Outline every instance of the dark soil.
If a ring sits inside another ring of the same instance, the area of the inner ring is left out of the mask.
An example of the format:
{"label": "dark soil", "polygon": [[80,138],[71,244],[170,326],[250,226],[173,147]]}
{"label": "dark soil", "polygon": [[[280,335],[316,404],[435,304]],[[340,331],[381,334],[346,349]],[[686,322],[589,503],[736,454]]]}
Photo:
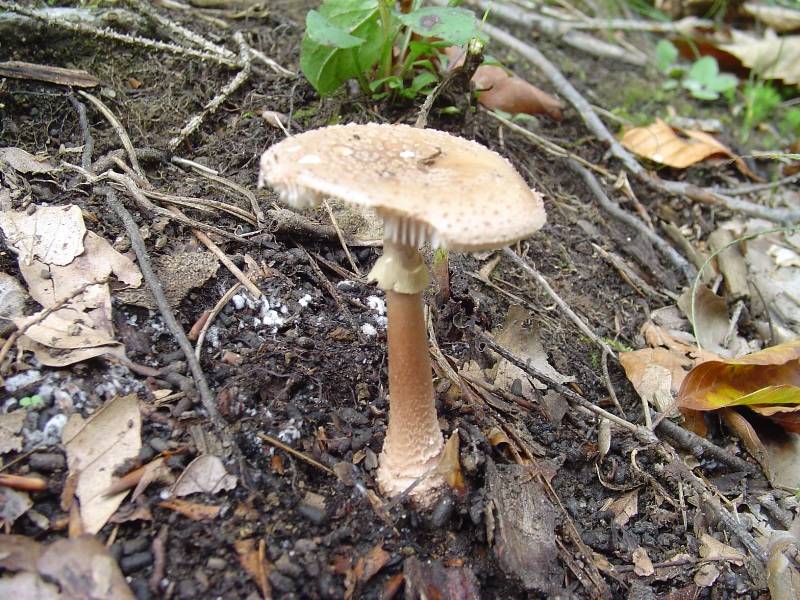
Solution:
{"label": "dark soil", "polygon": [[[281,322],[269,325],[263,306],[244,296],[226,306],[209,331],[201,363],[223,415],[235,432],[234,446],[217,449],[239,482],[234,490],[192,501],[223,506],[215,521],[197,522],[160,506],[159,485],[154,483],[137,502],[150,509],[151,519],[108,524],[97,536],[107,541],[138,598],[257,598],[260,590],[241,565],[233,543],[246,538],[264,540],[274,598],[342,598],[357,560],[379,545],[391,556],[381,571],[355,589],[356,598],[386,598],[402,573],[435,560],[419,578],[443,597],[468,597],[472,585],[482,598],[556,597],[593,598],[603,594],[592,572],[613,598],[758,598],[765,585],[744,567],[721,561],[715,588],[697,587],[691,562],[643,577],[633,572],[632,551],[643,546],[654,564],[682,554],[697,556],[699,530],[718,532],[690,502],[681,513],[671,505],[680,496],[676,480],[664,473],[661,456],[619,429],[614,429],[609,454],[598,464],[597,421],[571,408],[558,420],[541,403],[527,409],[496,397],[492,404],[454,389],[445,377],[437,377],[441,421],[446,437],[458,429],[466,492],[446,495],[431,512],[420,512],[401,502],[385,505],[383,514],[368,501],[387,419],[385,330],[367,298],[383,294],[373,286],[345,279],[314,257],[350,270],[338,241],[285,236],[279,231],[247,245],[218,241],[239,266],[248,258],[269,268],[258,284]],[[429,125],[478,141],[508,157],[530,183],[545,193],[548,224],[519,247],[598,336],[639,348],[638,327],[659,302],[641,297],[594,251],[593,242],[624,256],[655,286],[678,292],[682,279],[642,239],[600,213],[569,167],[477,111],[454,117],[440,112],[447,98],[431,112]],[[86,69],[103,82],[100,95],[121,121],[136,147],[158,150],[143,165],[156,190],[229,202],[232,195],[171,163],[166,143],[234,76],[232,71],[196,60],[28,23],[2,32],[0,58]],[[158,312],[116,302],[117,331],[131,361],[157,369],[179,362],[172,376],[149,378],[97,359],[59,370],[43,368],[39,380],[4,396],[5,406],[47,384],[53,393],[30,416],[30,428],[40,428],[61,409],[60,394],[68,394],[76,411],[88,416],[115,395],[137,392],[144,408],[142,464],[164,450],[183,450],[167,461],[175,476],[208,444],[219,443],[192,386],[181,354]],[[255,193],[264,209],[276,200],[271,191],[255,190],[259,155],[284,135],[259,116],[265,109],[292,115],[294,132],[334,122],[414,122],[418,104],[390,105],[343,93],[321,101],[303,78],[293,80],[260,68],[175,154],[206,165]],[[498,534],[486,539],[492,495],[486,486],[489,465],[513,465],[520,448],[531,482],[538,472],[550,472],[559,569],[550,589],[530,589],[499,560]],[[67,88],[25,80],[0,79],[0,144],[78,164],[80,155],[58,152],[84,143]],[[502,260],[494,276],[524,301],[555,370],[575,378],[572,387],[593,402],[612,410],[598,350],[524,274]],[[510,300],[472,277],[488,257],[452,256],[452,298],[443,306],[430,299],[439,346],[458,368],[471,360],[488,367],[496,360],[474,339],[470,327],[489,332],[503,324]],[[297,69],[304,5],[279,3],[265,17],[230,20],[226,32],[189,13],[163,12],[229,46],[232,30],[242,30],[250,43],[289,69]],[[91,230],[124,249],[124,231],[98,191],[68,170],[53,177],[29,177],[27,202],[80,205]],[[35,509],[52,523],[45,530],[24,515],[11,531],[45,541],[65,535],[54,526],[67,520],[58,500],[66,475],[58,443],[17,462],[10,472],[47,474],[52,492],[35,495]],[[577,115],[568,110],[562,123],[537,118],[537,132],[614,171],[601,144],[590,138]],[[151,257],[198,249],[187,227],[151,222],[124,198],[141,227],[151,230],[147,242]],[[176,311],[180,323],[187,331],[236,281],[221,267],[216,276],[187,295]],[[590,90],[595,78],[618,77],[617,86],[625,85],[623,72],[568,50],[544,47],[572,71],[590,74],[578,87]],[[756,494],[759,482],[731,476],[730,470],[707,461],[700,464],[706,477],[724,483],[727,497]],[[89,108],[95,160],[120,147],[119,138],[101,115]],[[641,405],[618,364],[609,362],[611,381],[630,420],[640,419]],[[269,444],[259,434],[267,434],[331,467],[354,465],[349,477],[336,477]],[[638,512],[623,526],[615,525],[607,501],[638,488]],[[166,567],[155,591],[147,587],[154,568],[153,542],[160,533],[166,541]],[[642,192],[649,209],[693,219],[688,206]],[[434,569],[459,570],[465,576],[445,594]],[[188,391],[187,399],[158,405],[152,390]],[[239,225],[225,216],[188,213],[232,232]],[[379,251],[356,247],[355,259],[367,270]],[[12,255],[0,251],[0,265],[6,273],[19,274]],[[37,366],[25,355],[14,367],[20,373]],[[656,489],[642,473],[656,474],[662,487]],[[377,337],[360,332],[366,322],[377,328]],[[493,427],[514,439],[498,443]],[[324,211],[307,215],[327,225]]]}

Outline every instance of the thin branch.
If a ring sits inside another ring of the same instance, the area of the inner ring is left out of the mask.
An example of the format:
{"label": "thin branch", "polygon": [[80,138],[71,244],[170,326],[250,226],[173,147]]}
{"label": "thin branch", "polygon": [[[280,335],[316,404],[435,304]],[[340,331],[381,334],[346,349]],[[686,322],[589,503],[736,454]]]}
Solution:
{"label": "thin branch", "polygon": [[215,427],[224,432],[227,426],[217,408],[216,404],[201,367],[194,354],[194,350],[185,333],[178,323],[164,293],[163,288],[154,271],[143,240],[136,224],[130,214],[117,197],[115,192],[109,187],[105,187],[100,191],[105,195],[108,205],[121,221],[128,236],[137,259],[139,267],[162,315],[165,324],[172,334],[183,352],[193,377],[200,400]]}

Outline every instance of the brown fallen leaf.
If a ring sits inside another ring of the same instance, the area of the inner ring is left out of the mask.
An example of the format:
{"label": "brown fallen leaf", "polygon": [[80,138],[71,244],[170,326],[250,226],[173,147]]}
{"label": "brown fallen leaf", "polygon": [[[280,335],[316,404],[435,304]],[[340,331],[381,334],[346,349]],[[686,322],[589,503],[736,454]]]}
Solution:
{"label": "brown fallen leaf", "polygon": [[654,574],[655,570],[647,552],[645,548],[639,547],[633,551],[632,556],[634,567],[634,572],[641,577],[646,577]]}
{"label": "brown fallen leaf", "polygon": [[164,500],[159,503],[160,507],[173,510],[195,521],[199,521],[212,520],[217,517],[221,509],[220,506],[207,505],[188,501],[180,499]]}
{"label": "brown fallen leaf", "polygon": [[[513,115],[522,113],[531,115],[538,114],[545,114],[557,121],[562,119],[563,102],[503,68],[496,65],[488,65],[484,64],[477,68],[471,80],[475,84],[478,102],[490,110],[500,110]],[[445,53],[451,62],[450,69],[460,66],[464,61],[464,52],[462,48],[453,46],[446,49]]]}
{"label": "brown fallen leaf", "polygon": [[708,158],[724,156],[732,160],[738,169],[744,174],[754,180],[761,180],[747,166],[742,159],[737,156],[726,146],[707,133],[701,131],[688,129],[677,129],[683,137],[661,119],[657,119],[654,123],[646,127],[631,128],[624,133],[621,139],[621,144],[630,151],[649,160],[675,168],[684,169]]}
{"label": "brown fallen leaf", "polygon": [[382,548],[382,542],[373,547],[364,555],[359,557],[352,568],[347,569],[345,576],[345,598],[348,600],[353,597],[358,586],[367,582],[382,569],[391,558],[391,554]]}
{"label": "brown fallen leaf", "polygon": [[265,555],[265,541],[262,537],[257,546],[255,539],[245,539],[234,541],[234,547],[239,557],[240,563],[244,569],[256,583],[261,591],[262,597],[266,600],[271,599],[271,586],[268,579],[271,566],[266,560]]}
{"label": "brown fallen leaf", "polygon": [[446,443],[442,453],[442,457],[436,470],[445,480],[450,487],[457,493],[462,494],[467,491],[466,485],[461,470],[459,454],[459,434],[455,430]]}

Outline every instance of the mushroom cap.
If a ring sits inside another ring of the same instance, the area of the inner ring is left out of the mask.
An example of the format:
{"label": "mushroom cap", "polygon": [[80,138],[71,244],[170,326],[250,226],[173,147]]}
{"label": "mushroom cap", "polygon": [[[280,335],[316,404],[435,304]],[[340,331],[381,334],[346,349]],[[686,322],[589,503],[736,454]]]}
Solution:
{"label": "mushroom cap", "polygon": [[469,251],[498,248],[527,237],[542,227],[546,218],[541,194],[530,188],[508,160],[478,143],[435,130],[415,128],[407,125],[372,124],[350,124],[325,127],[293,136],[269,148],[261,157],[259,187],[266,183],[276,189],[284,200],[297,207],[317,205],[326,196],[373,208],[384,218],[385,236],[399,243],[417,245],[426,239],[434,245]]}

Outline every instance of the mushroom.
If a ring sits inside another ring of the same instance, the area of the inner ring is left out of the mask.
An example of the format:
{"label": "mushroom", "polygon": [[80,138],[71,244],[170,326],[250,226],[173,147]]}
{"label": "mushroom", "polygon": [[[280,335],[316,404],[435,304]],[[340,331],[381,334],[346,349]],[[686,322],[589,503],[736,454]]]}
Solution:
{"label": "mushroom", "polygon": [[429,284],[429,273],[417,248],[427,240],[432,246],[468,251],[500,248],[530,235],[544,225],[545,213],[541,195],[529,187],[507,159],[477,143],[436,130],[414,128],[406,125],[352,124],[326,127],[293,136],[271,147],[261,156],[259,186],[270,184],[286,202],[296,207],[316,206],[327,196],[372,208],[384,220],[384,252],[369,274],[386,293],[390,413],[389,422],[376,479],[381,489],[387,496],[397,496],[417,482],[410,495],[418,504],[427,505],[444,482],[436,470],[444,444],[437,417],[421,291]]}

